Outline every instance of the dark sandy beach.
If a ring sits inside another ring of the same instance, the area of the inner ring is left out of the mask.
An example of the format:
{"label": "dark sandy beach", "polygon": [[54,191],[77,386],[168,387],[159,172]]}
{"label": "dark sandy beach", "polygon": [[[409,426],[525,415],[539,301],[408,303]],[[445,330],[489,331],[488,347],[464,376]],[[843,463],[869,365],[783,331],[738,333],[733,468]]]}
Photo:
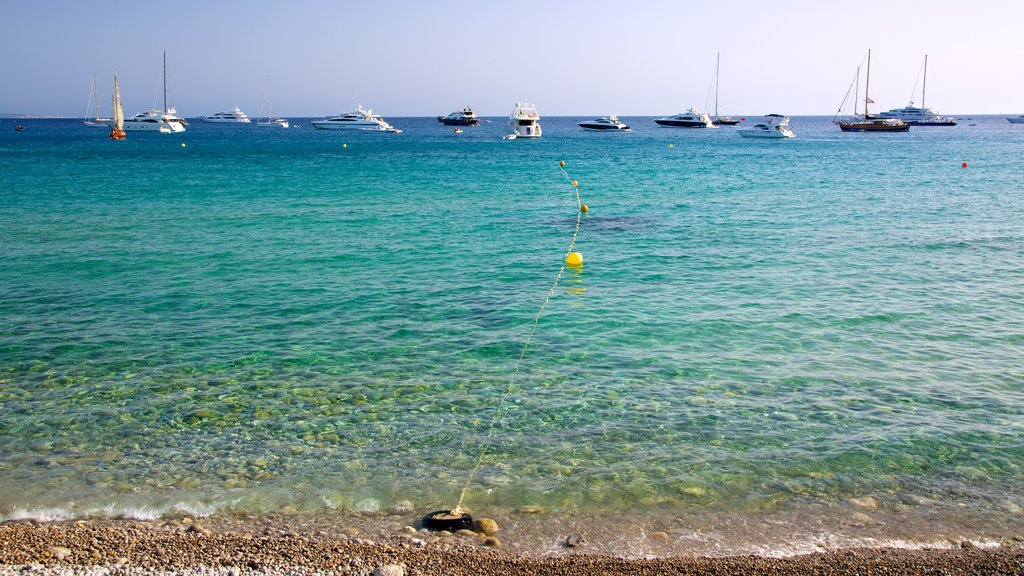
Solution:
{"label": "dark sandy beach", "polygon": [[556,556],[526,555],[506,550],[498,534],[488,540],[481,534],[445,534],[405,529],[399,532],[347,530],[346,534],[306,533],[248,522],[236,522],[235,527],[180,518],[175,520],[142,522],[105,520],[49,523],[11,522],[0,525],[0,574],[65,574],[70,566],[78,574],[120,574],[167,573],[183,575],[301,574],[482,575],[707,574],[711,575],[760,574],[893,574],[978,575],[1001,574],[1019,576],[1024,572],[1024,542],[1014,537],[994,546],[981,548],[967,542],[941,549],[842,549],[782,558],[758,556],[695,557],[683,555],[642,559],[590,554],[584,544]]}

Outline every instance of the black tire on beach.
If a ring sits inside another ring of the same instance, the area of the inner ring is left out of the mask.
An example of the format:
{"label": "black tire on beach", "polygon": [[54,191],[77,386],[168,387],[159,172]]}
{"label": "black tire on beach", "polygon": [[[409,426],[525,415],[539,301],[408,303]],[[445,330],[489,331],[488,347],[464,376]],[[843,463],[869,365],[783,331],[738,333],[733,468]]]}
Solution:
{"label": "black tire on beach", "polygon": [[452,516],[451,510],[439,510],[428,514],[422,519],[423,527],[429,530],[454,532],[463,529],[471,529],[473,524],[472,516],[467,513],[462,513],[461,516]]}

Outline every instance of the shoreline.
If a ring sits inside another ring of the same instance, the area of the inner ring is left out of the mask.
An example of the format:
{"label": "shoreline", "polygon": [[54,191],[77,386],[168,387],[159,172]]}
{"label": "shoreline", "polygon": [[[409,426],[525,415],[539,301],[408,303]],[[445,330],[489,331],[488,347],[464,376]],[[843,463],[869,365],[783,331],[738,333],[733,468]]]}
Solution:
{"label": "shoreline", "polygon": [[247,519],[202,519],[181,518],[147,522],[124,520],[65,521],[56,523],[8,522],[0,524],[0,575],[23,573],[56,574],[69,567],[80,567],[85,573],[110,574],[156,573],[241,575],[246,574],[369,574],[382,565],[402,565],[406,574],[434,575],[523,574],[654,574],[675,573],[732,574],[824,574],[881,572],[888,574],[1005,574],[1019,576],[1024,570],[1024,535],[1008,538],[990,547],[980,547],[966,541],[945,549],[845,548],[785,557],[758,555],[707,556],[678,553],[651,558],[630,558],[589,552],[584,540],[578,547],[566,547],[561,555],[525,554],[509,550],[499,539],[507,537],[499,531],[493,542],[486,542],[482,535],[436,533],[405,527],[398,532],[383,528],[372,532],[351,527],[336,534],[310,525],[281,524],[276,526]]}

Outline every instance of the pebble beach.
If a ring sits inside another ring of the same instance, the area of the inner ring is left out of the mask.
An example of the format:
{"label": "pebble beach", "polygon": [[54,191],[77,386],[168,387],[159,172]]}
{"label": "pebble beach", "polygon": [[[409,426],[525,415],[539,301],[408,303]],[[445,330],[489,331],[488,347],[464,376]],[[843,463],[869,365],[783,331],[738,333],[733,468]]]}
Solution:
{"label": "pebble beach", "polygon": [[523,555],[503,550],[501,543],[480,533],[449,534],[429,533],[411,528],[404,532],[347,530],[350,535],[301,534],[288,527],[256,529],[256,524],[242,522],[233,529],[209,527],[189,518],[157,522],[113,521],[83,521],[43,524],[11,521],[0,526],[0,576],[31,574],[62,575],[78,574],[93,576],[150,574],[186,576],[311,575],[341,574],[386,576],[535,575],[759,574],[786,575],[834,574],[897,574],[1020,575],[1024,569],[1024,538],[1009,539],[997,546],[983,548],[964,542],[945,548],[902,550],[889,548],[828,550],[812,554],[787,557],[748,556],[700,557],[682,555],[634,559],[586,553],[585,544],[574,550],[568,537],[565,553],[554,556]]}

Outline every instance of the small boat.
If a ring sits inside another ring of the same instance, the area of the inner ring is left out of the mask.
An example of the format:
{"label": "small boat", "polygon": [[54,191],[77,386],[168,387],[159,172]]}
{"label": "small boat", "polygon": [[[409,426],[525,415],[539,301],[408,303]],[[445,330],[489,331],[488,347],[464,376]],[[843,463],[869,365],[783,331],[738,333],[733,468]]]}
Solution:
{"label": "small boat", "polygon": [[616,115],[612,115],[578,123],[581,128],[593,131],[631,131],[630,127],[618,119]]}
{"label": "small boat", "polygon": [[269,86],[269,74],[267,77],[265,91],[266,117],[258,118],[256,123],[257,127],[272,127],[289,128],[289,123],[287,119],[273,117],[271,113]]}
{"label": "small boat", "polygon": [[[864,110],[862,118],[852,118],[840,121],[833,119],[834,123],[844,132],[907,132],[911,126],[899,118],[881,118],[869,115],[867,105],[874,102],[868,96],[870,77],[871,51],[869,50],[867,56],[867,70],[865,87]],[[859,83],[859,69],[855,86]],[[853,103],[856,105],[856,96]]]}
{"label": "small boat", "polygon": [[708,114],[701,112],[698,108],[694,107],[685,112],[672,116],[655,119],[654,122],[662,126],[694,128],[712,128],[714,125]]}
{"label": "small boat", "polygon": [[437,121],[445,125],[464,126],[477,126],[480,122],[479,117],[475,114],[471,108],[467,106],[460,110],[449,114],[445,116],[437,116]]}
{"label": "small boat", "polygon": [[712,118],[712,123],[717,126],[725,125],[730,126],[738,125],[741,121],[730,116],[719,116],[718,107],[719,80],[720,51],[716,56],[716,65],[714,77],[714,84],[715,102],[714,115]]}
{"label": "small boat", "polygon": [[465,131],[461,128],[455,128],[453,131],[453,133],[457,134],[461,134]]}
{"label": "small boat", "polygon": [[16,124],[14,128],[14,131],[17,132],[21,132],[25,130],[25,126],[21,124]]}
{"label": "small boat", "polygon": [[125,139],[126,135],[123,129],[124,119],[124,115],[122,106],[120,96],[117,78],[115,72],[114,77],[114,91],[112,99],[112,112],[113,117],[111,120],[112,123],[110,127],[109,139],[116,140]]}
{"label": "small boat", "polygon": [[764,117],[764,121],[749,127],[740,128],[736,131],[741,137],[754,138],[771,138],[775,139],[784,138],[793,138],[795,136],[790,127],[790,119],[780,114],[769,114]]}
{"label": "small boat", "polygon": [[928,55],[925,55],[923,67],[923,78],[921,98],[921,107],[915,107],[912,100],[908,106],[879,113],[877,118],[897,118],[912,126],[954,126],[958,123],[955,118],[942,116],[932,109],[925,106]]}
{"label": "small boat", "polygon": [[[107,127],[107,123],[110,119],[100,117],[100,104],[98,98],[96,75],[94,72],[92,79],[92,88],[90,98],[87,106],[86,115],[84,120],[84,124],[91,127]],[[90,115],[90,110],[94,107],[95,109],[94,113]]]}
{"label": "small boat", "polygon": [[1013,117],[1008,117],[1006,118],[1008,122],[1016,124],[1024,124],[1024,115]]}
{"label": "small boat", "polygon": [[366,132],[377,132],[400,133],[401,131],[388,124],[384,119],[377,115],[373,114],[372,110],[357,106],[354,111],[320,120],[312,121],[312,125],[317,129],[340,130],[354,130]]}
{"label": "small boat", "polygon": [[201,116],[199,119],[206,123],[250,123],[251,121],[249,117],[237,107],[236,107],[230,112],[221,112],[207,116]]}
{"label": "small boat", "polygon": [[539,123],[540,117],[536,109],[532,104],[524,102],[517,102],[509,118],[509,126],[511,129],[511,133],[506,135],[505,139],[527,138],[540,138],[542,135],[542,129]]}

